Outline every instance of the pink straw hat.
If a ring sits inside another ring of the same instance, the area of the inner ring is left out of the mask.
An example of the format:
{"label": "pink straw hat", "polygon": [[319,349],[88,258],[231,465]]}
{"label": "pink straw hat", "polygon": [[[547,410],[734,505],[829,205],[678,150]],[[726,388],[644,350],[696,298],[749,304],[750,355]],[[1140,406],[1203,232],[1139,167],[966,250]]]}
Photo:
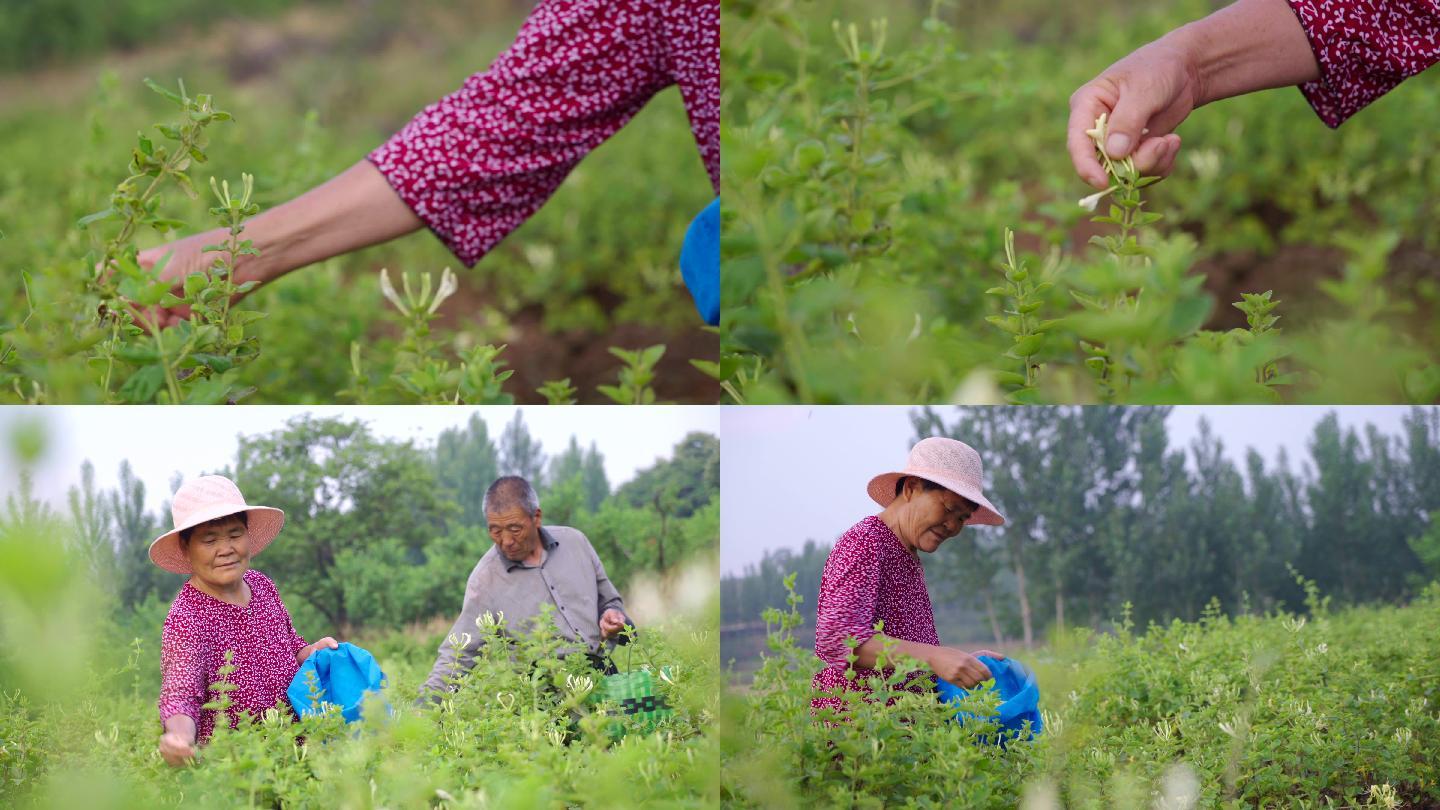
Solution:
{"label": "pink straw hat", "polygon": [[155,564],[170,572],[187,575],[194,573],[179,543],[180,532],[215,519],[244,512],[248,512],[249,555],[256,556],[277,537],[284,523],[284,511],[272,507],[247,505],[237,486],[228,477],[209,475],[185,481],[175,494],[171,508],[175,529],[153,541],[148,554]]}
{"label": "pink straw hat", "polygon": [[882,474],[872,479],[867,488],[868,494],[884,508],[896,499],[895,483],[904,477],[915,476],[940,485],[977,505],[976,509],[967,521],[965,525],[1003,525],[1005,520],[985,497],[981,491],[982,464],[979,454],[967,444],[949,438],[931,437],[918,442],[910,452],[906,468],[902,471]]}

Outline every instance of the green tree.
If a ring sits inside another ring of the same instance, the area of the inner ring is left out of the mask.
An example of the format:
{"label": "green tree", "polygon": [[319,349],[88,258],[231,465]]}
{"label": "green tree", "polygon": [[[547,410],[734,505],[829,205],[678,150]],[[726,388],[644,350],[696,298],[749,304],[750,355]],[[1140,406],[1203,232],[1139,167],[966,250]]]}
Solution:
{"label": "green tree", "polygon": [[[588,510],[593,512],[599,508],[601,503],[611,495],[610,485],[604,466],[604,460],[593,440],[585,454],[582,466],[582,480]],[[718,479],[712,482],[714,486],[718,488]]]}
{"label": "green tree", "polygon": [[[339,632],[348,635],[360,621],[376,619],[370,605],[358,603],[354,582],[362,569],[397,577],[425,562],[424,546],[442,530],[457,508],[440,494],[431,457],[411,443],[377,439],[362,422],[304,416],[288,421],[285,427],[272,433],[241,438],[234,477],[248,500],[284,509],[288,518],[283,533],[257,562],[287,594],[298,594]],[[391,625],[419,618],[417,602],[380,618]]]}
{"label": "green tree", "polygon": [[634,479],[619,488],[616,494],[633,507],[664,508],[667,513],[682,519],[687,518],[710,501],[718,493],[719,480],[720,446],[718,437],[704,432],[691,432],[675,445],[671,458],[662,460],[638,473]]}
{"label": "green tree", "polygon": [[484,493],[499,475],[498,453],[484,420],[477,413],[471,415],[463,429],[445,429],[437,438],[434,454],[435,478],[448,499],[459,507],[455,518],[460,525],[471,526],[484,525],[483,503]]}
{"label": "green tree", "polygon": [[523,411],[516,409],[513,419],[508,423],[501,436],[499,447],[499,470],[501,475],[517,475],[527,479],[538,491],[544,484],[542,477],[546,462],[541,443],[531,436],[523,420]]}
{"label": "green tree", "polygon": [[110,574],[114,563],[114,549],[110,536],[103,495],[96,490],[93,464],[87,459],[81,464],[81,482],[79,486],[71,486],[68,491],[67,500],[70,517],[69,526],[71,546],[75,556],[85,565],[87,578],[98,587],[112,592],[118,584]]}
{"label": "green tree", "polygon": [[119,581],[118,594],[122,605],[135,606],[152,595],[168,600],[184,582],[180,576],[168,573],[151,562],[148,556],[148,546],[162,531],[160,521],[146,510],[146,488],[144,482],[136,476],[128,460],[122,460],[119,466],[119,487],[105,494],[105,506],[116,549],[116,565]]}

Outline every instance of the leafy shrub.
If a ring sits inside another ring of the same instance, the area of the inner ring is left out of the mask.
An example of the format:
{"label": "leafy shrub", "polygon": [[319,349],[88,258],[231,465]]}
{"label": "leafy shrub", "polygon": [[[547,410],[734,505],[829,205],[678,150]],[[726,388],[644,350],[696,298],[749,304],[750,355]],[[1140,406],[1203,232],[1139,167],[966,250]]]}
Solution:
{"label": "leafy shrub", "polygon": [[1175,622],[1136,633],[1126,619],[1112,636],[1078,630],[1024,656],[1038,673],[1046,733],[1033,742],[1000,747],[975,743],[989,723],[951,724],[932,693],[905,693],[893,705],[849,699],[846,722],[827,725],[812,717],[810,679],[819,664],[790,631],[803,624],[792,576],[790,609],[767,609],[768,652],[747,693],[727,695],[722,753],[727,774],[721,800],[740,806],[940,807],[1086,807],[1149,808],[1159,799],[1177,807],[1328,805],[1363,807],[1428,806],[1440,798],[1440,683],[1434,678],[1440,647],[1427,642],[1440,630],[1440,585],[1433,585],[1410,607],[1354,608],[1333,615],[1311,587],[1306,613],[1226,618],[1214,607],[1199,622]]}
{"label": "leafy shrub", "polygon": [[[1440,116],[1439,97],[1423,79],[1396,92],[1409,102],[1379,103],[1336,133],[1323,132],[1295,93],[1268,93],[1199,111],[1184,127],[1187,157],[1169,183],[1152,187],[1123,162],[1112,175],[1118,189],[1093,224],[1087,223],[1063,143],[1067,95],[1103,65],[1096,53],[1119,54],[1205,11],[1199,3],[1146,11],[1104,3],[1089,18],[1060,23],[1025,5],[976,16],[938,3],[903,4],[867,26],[845,20],[865,7],[842,3],[837,22],[803,3],[727,5],[723,110],[726,133],[722,357],[718,373],[730,402],[812,402],[1428,402],[1440,397],[1440,361],[1433,335],[1440,289],[1401,266],[1433,252],[1433,230],[1413,212],[1425,209],[1434,154],[1392,142],[1413,128],[1404,115]],[[1255,268],[1318,252],[1325,258],[1287,271],[1310,280],[1272,279],[1220,301],[1204,286],[1225,280],[1214,265]],[[1385,157],[1372,147],[1382,140],[1406,158]],[[1387,281],[1415,290],[1404,297],[1387,293]]]}

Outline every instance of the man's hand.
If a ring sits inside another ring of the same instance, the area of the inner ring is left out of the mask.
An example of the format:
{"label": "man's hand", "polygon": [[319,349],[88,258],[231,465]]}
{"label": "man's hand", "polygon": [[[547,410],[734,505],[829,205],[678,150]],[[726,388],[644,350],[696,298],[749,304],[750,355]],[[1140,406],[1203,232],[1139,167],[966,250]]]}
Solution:
{"label": "man's hand", "polygon": [[605,611],[601,616],[599,622],[602,638],[609,639],[622,630],[626,625],[626,617],[621,611],[612,608]]}
{"label": "man's hand", "polygon": [[332,637],[327,636],[317,641],[302,648],[297,654],[297,661],[302,663],[314,652],[321,649],[338,649],[338,642]]}
{"label": "man's hand", "polygon": [[993,677],[988,668],[973,655],[957,649],[946,647],[935,647],[926,661],[937,676],[955,685],[969,689]]}
{"label": "man's hand", "polygon": [[194,738],[177,731],[169,731],[161,735],[159,742],[159,751],[166,763],[173,767],[180,767],[191,763],[195,757]]}

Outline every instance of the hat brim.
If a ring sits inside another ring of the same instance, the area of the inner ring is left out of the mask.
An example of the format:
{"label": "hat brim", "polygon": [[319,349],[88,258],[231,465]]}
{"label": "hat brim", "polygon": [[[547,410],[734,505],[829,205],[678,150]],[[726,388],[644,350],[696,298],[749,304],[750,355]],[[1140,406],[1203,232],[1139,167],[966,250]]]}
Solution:
{"label": "hat brim", "polygon": [[965,525],[990,525],[997,526],[1005,524],[1005,519],[978,489],[957,479],[931,473],[907,472],[890,472],[873,477],[866,488],[871,498],[882,507],[888,507],[896,498],[895,487],[897,481],[905,477],[916,477],[935,483],[975,504],[977,508],[965,522]]}
{"label": "hat brim", "polygon": [[149,556],[153,563],[165,570],[176,574],[189,575],[195,573],[179,544],[179,536],[182,531],[216,519],[243,512],[248,513],[247,528],[249,539],[249,556],[253,558],[266,548],[277,537],[284,525],[284,513],[280,509],[264,506],[251,506],[236,508],[234,504],[220,504],[191,514],[185,523],[153,541],[149,549]]}

